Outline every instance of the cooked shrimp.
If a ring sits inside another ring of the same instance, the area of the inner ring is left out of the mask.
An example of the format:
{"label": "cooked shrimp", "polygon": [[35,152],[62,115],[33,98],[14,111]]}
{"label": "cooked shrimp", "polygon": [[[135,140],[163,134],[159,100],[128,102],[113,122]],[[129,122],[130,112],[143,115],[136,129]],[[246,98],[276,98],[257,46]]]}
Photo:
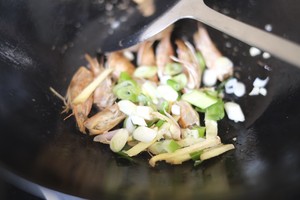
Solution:
{"label": "cooked shrimp", "polygon": [[194,125],[199,125],[200,119],[198,112],[196,112],[193,108],[188,102],[181,100],[175,103],[180,107],[180,117],[178,121],[179,125],[183,128],[187,128]]}
{"label": "cooked shrimp", "polygon": [[[113,86],[113,83],[111,77],[109,76],[98,86],[94,92],[94,104],[101,110],[105,109],[107,107],[112,106],[116,99],[116,97],[113,92],[112,90]],[[89,63],[90,68],[94,75],[94,77],[97,77],[104,69],[103,62],[99,63],[97,59],[96,58],[92,58],[88,55],[85,56]]]}
{"label": "cooked shrimp", "polygon": [[158,75],[160,79],[163,79],[164,71],[165,66],[172,61],[170,57],[174,55],[174,51],[171,42],[171,38],[172,28],[169,28],[160,34],[162,38],[157,46],[156,51],[156,64],[158,68]]}
{"label": "cooked shrimp", "polygon": [[87,85],[91,83],[93,79],[93,75],[92,74],[88,69],[84,67],[80,67],[74,75],[72,79],[68,88],[66,97],[68,105],[71,108],[76,120],[78,126],[80,131],[84,133],[85,133],[85,129],[84,122],[87,118],[87,117],[91,110],[93,102],[93,96],[91,95],[85,102],[77,104],[76,105],[72,103],[73,99],[75,99]]}
{"label": "cooked shrimp", "polygon": [[118,105],[116,104],[106,108],[100,112],[99,112],[90,118],[85,121],[84,126],[88,129],[89,129],[91,135],[101,134],[112,129],[113,128],[123,120],[125,119],[126,115],[122,112],[119,109]]}
{"label": "cooked shrimp", "polygon": [[113,68],[114,70],[112,74],[113,78],[113,79],[117,80],[119,77],[121,72],[125,71],[126,72],[130,74],[130,75],[133,74],[134,70],[135,70],[135,66],[120,52],[112,52],[114,53],[109,53],[107,56],[107,64],[109,68]]}
{"label": "cooked shrimp", "polygon": [[178,59],[174,59],[176,60],[182,64],[186,71],[188,76],[188,81],[187,86],[189,89],[193,89],[198,88],[200,87],[202,71],[200,65],[197,60],[194,47],[189,43],[187,41],[185,42],[181,40],[177,39],[175,42],[177,46],[177,49]]}
{"label": "cooked shrimp", "polygon": [[207,31],[203,25],[199,24],[198,29],[198,30],[194,35],[194,40],[196,47],[202,54],[205,60],[206,64],[207,67],[215,71],[216,74],[219,80],[222,81],[233,74],[233,65],[231,61],[227,58],[223,57],[221,53],[212,41]]}
{"label": "cooked shrimp", "polygon": [[156,64],[156,62],[153,47],[153,41],[146,41],[142,43],[141,43],[138,50],[137,55],[137,66],[155,66]]}
{"label": "cooked shrimp", "polygon": [[[155,67],[156,65],[156,58],[154,52],[153,45],[154,41],[144,41],[146,42],[141,43],[137,52],[137,66],[140,67]],[[150,76],[148,79],[155,82],[158,82],[158,78],[157,73],[155,75],[150,78]]]}

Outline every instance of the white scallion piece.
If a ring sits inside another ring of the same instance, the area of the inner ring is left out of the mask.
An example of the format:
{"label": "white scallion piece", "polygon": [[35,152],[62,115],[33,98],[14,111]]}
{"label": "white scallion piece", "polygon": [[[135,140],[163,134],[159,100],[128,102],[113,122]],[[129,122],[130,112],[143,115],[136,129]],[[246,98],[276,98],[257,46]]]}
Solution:
{"label": "white scallion piece", "polygon": [[133,53],[131,51],[127,50],[123,51],[124,58],[125,56],[128,60],[133,61],[135,57]]}
{"label": "white scallion piece", "polygon": [[265,26],[265,30],[269,32],[271,32],[273,28],[271,24],[266,24]]}
{"label": "white scallion piece", "polygon": [[179,106],[175,104],[173,104],[171,108],[171,112],[174,116],[175,115],[179,116],[181,112],[180,111],[180,106]]}
{"label": "white scallion piece", "polygon": [[260,94],[259,93],[260,88],[258,87],[253,87],[252,91],[248,94],[251,96],[255,96]]}
{"label": "white scallion piece", "polygon": [[167,80],[172,79],[172,76],[168,75],[164,75],[160,77],[160,83],[164,85],[168,84],[167,83]]}
{"label": "white scallion piece", "polygon": [[139,66],[134,72],[133,76],[135,77],[142,78],[150,78],[155,76],[157,72],[157,67],[153,66]]}
{"label": "white scallion piece", "polygon": [[151,107],[147,106],[137,106],[136,108],[135,115],[136,115],[143,118],[143,119],[148,120],[152,120],[153,118],[154,117],[150,114],[154,111],[153,110]]}
{"label": "white scallion piece", "polygon": [[261,50],[255,47],[251,47],[249,50],[250,55],[253,57],[257,56],[261,54]]}
{"label": "white scallion piece", "polygon": [[245,121],[245,117],[241,108],[240,105],[234,102],[227,102],[224,104],[225,110],[229,119],[234,121],[237,122],[243,122]]}
{"label": "white scallion piece", "polygon": [[199,134],[198,130],[189,129],[188,128],[186,129],[182,129],[181,131],[182,133],[182,137],[185,138],[192,138],[196,139],[199,138]]}
{"label": "white scallion piece", "polygon": [[224,78],[231,74],[232,74],[234,64],[233,63],[229,58],[223,56],[218,58],[217,58],[214,63],[214,67],[212,68],[215,72],[219,80],[224,80]]}
{"label": "white scallion piece", "polygon": [[135,129],[135,131],[133,133],[133,138],[141,142],[146,142],[144,143],[151,142],[157,135],[157,129],[153,129],[146,127],[142,126]]}
{"label": "white scallion piece", "polygon": [[266,52],[265,51],[262,55],[264,59],[269,59],[271,57],[270,53]]}
{"label": "white scallion piece", "polygon": [[241,82],[237,82],[235,86],[234,87],[234,92],[233,92],[237,97],[241,97],[246,93],[246,89],[245,85]]}
{"label": "white scallion piece", "polygon": [[169,101],[173,102],[177,100],[178,96],[177,90],[176,92],[171,86],[167,85],[161,85],[157,87],[157,91],[161,97],[167,101]]}
{"label": "white scallion piece", "polygon": [[133,124],[136,125],[143,126],[147,126],[147,125],[145,121],[142,117],[134,115],[133,115],[131,116],[130,117],[130,118]]}
{"label": "white scallion piece", "polygon": [[127,142],[129,135],[127,130],[125,129],[119,129],[112,138],[110,142],[110,148],[113,152],[117,152],[121,151],[123,147],[124,147]]}
{"label": "white scallion piece", "polygon": [[121,112],[122,112],[127,115],[131,115],[136,113],[137,105],[136,105],[130,101],[128,100],[122,100],[118,102],[118,106]]}
{"label": "white scallion piece", "polygon": [[268,95],[267,94],[267,89],[265,88],[259,88],[259,93],[264,96]]}
{"label": "white scallion piece", "polygon": [[208,69],[206,69],[203,74],[203,81],[204,85],[209,86],[209,87],[214,86],[217,82],[217,76],[214,70]]}
{"label": "white scallion piece", "polygon": [[130,116],[126,118],[124,122],[124,127],[130,134],[134,132],[133,131],[137,128],[136,127],[133,123],[131,117],[132,116]]}
{"label": "white scallion piece", "polygon": [[156,95],[157,93],[156,89],[156,85],[153,83],[149,81],[145,81],[147,82],[143,83],[142,88],[142,93],[151,98],[153,103],[156,104],[158,103],[158,100]]}
{"label": "white scallion piece", "polygon": [[267,84],[269,80],[269,77],[268,77],[265,79],[256,78],[253,83],[254,88],[255,87],[260,87],[258,88],[262,87],[265,87]]}
{"label": "white scallion piece", "polygon": [[218,134],[218,126],[217,121],[211,120],[209,120],[205,119],[206,135],[206,139],[213,138],[215,138]]}
{"label": "white scallion piece", "polygon": [[238,82],[236,78],[232,78],[228,80],[225,85],[225,92],[228,94],[233,94],[234,92],[234,88],[237,83]]}

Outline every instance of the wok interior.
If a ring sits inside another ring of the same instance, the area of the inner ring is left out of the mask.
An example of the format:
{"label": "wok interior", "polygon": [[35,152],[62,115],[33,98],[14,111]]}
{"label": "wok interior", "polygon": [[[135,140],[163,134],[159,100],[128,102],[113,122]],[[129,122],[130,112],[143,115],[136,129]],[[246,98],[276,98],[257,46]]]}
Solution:
{"label": "wok interior", "polygon": [[[210,34],[222,52],[233,60],[236,66],[235,75],[246,84],[248,94],[251,90],[253,80],[257,77],[270,77],[267,96],[251,97],[247,95],[237,100],[241,105],[246,115],[246,123],[237,124],[225,119],[220,124],[220,135],[225,143],[233,143],[232,138],[237,136],[236,149],[195,168],[191,162],[178,166],[172,166],[162,163],[155,169],[148,167],[149,154],[144,154],[132,163],[125,162],[112,153],[107,146],[92,142],[92,138],[78,132],[73,119],[64,120],[65,116],[60,114],[63,103],[49,91],[50,85],[63,95],[74,71],[81,65],[86,64],[83,55],[84,43],[77,44],[76,29],[71,29],[67,20],[58,22],[58,18],[51,23],[45,24],[49,19],[41,12],[52,9],[37,10],[43,6],[34,1],[29,1],[24,5],[19,6],[20,14],[16,16],[7,15],[5,19],[1,14],[2,29],[0,35],[1,60],[0,86],[1,90],[0,111],[1,122],[0,156],[2,166],[27,179],[53,189],[87,198],[114,197],[162,197],[175,196],[179,198],[214,197],[232,198],[250,194],[254,196],[284,194],[289,191],[292,196],[300,181],[298,173],[300,162],[298,154],[300,150],[297,120],[300,112],[298,104],[300,97],[299,82],[299,70],[275,59],[264,60],[260,58],[253,58],[248,55],[249,46],[209,28]],[[176,24],[176,35],[190,35],[196,22],[183,20]],[[91,10],[81,11],[82,7],[71,4],[63,8],[50,3],[54,10],[69,14],[81,10],[80,20]],[[81,24],[87,23],[91,18],[86,17]],[[65,19],[73,19],[74,16],[64,15]],[[17,9],[11,5],[6,5],[6,8]],[[71,5],[74,11],[68,10]],[[25,16],[30,15],[30,18],[21,18]]]}

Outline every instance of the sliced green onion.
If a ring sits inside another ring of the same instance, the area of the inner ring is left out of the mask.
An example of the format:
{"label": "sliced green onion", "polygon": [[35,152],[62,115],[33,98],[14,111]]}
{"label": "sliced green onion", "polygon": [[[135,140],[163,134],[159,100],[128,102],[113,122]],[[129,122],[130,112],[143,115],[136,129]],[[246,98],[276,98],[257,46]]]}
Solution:
{"label": "sliced green onion", "polygon": [[181,148],[179,144],[177,144],[177,142],[173,140],[164,140],[162,141],[156,142],[149,147],[150,152],[157,155],[157,154],[166,153],[172,153]]}
{"label": "sliced green onion", "polygon": [[203,71],[205,68],[206,64],[204,58],[201,53],[202,52],[197,51],[199,52],[196,52],[196,57],[199,64],[201,70]]}
{"label": "sliced green onion", "polygon": [[140,78],[151,78],[155,76],[157,72],[157,67],[155,66],[141,66],[137,68],[136,69],[134,72],[133,76]]}
{"label": "sliced green onion", "polygon": [[159,111],[161,114],[165,114],[165,112],[169,112],[170,108],[170,106],[168,102],[167,101],[163,101],[160,106]]}
{"label": "sliced green onion", "polygon": [[160,119],[156,122],[155,126],[159,128],[163,125],[166,121]]}
{"label": "sliced green onion", "polygon": [[182,97],[182,99],[197,107],[199,107],[201,109],[205,109],[214,104],[218,101],[218,99],[213,97],[209,95],[204,92],[197,90],[192,90],[191,92],[183,94]]}
{"label": "sliced green onion", "polygon": [[161,85],[157,87],[157,91],[160,96],[167,101],[169,101],[173,102],[177,100],[179,95],[177,91],[172,88],[171,86],[167,85]]}
{"label": "sliced green onion", "polygon": [[200,156],[203,152],[203,150],[199,150],[201,151],[198,151],[190,153],[191,159],[195,161],[200,160]]}
{"label": "sliced green onion", "polygon": [[140,93],[140,89],[137,84],[134,80],[126,80],[116,85],[113,89],[114,94],[120,99],[125,100],[129,100],[133,102],[137,102],[139,101],[138,97]]}
{"label": "sliced green onion", "polygon": [[181,73],[177,75],[172,78],[172,80],[176,81],[179,85],[180,87],[180,89],[182,89],[186,86],[188,81],[187,76],[183,73]]}
{"label": "sliced green onion", "polygon": [[223,119],[225,115],[224,108],[224,103],[220,98],[216,103],[208,107],[205,112],[205,119],[208,119],[217,121]]}
{"label": "sliced green onion", "polygon": [[134,159],[132,157],[128,156],[129,155],[123,152],[124,151],[120,151],[115,153],[121,158],[127,160],[131,162],[134,162]]}
{"label": "sliced green onion", "polygon": [[122,71],[120,74],[118,81],[118,83],[120,83],[124,81],[131,80],[132,80],[132,79],[131,75],[127,72],[126,71]]}
{"label": "sliced green onion", "polygon": [[181,64],[177,63],[168,63],[165,67],[164,72],[166,75],[170,75],[173,76],[182,72],[183,68]]}
{"label": "sliced green onion", "polygon": [[163,142],[161,141],[157,141],[159,142],[156,142],[150,146],[149,146],[148,150],[153,154],[157,155],[158,154],[164,153]]}
{"label": "sliced green onion", "polygon": [[141,87],[143,95],[144,95],[152,100],[153,103],[156,104],[158,103],[158,100],[156,95],[157,91],[156,89],[156,85],[149,81],[146,81]]}
{"label": "sliced green onion", "polygon": [[205,119],[206,135],[206,139],[213,138],[215,138],[218,134],[218,126],[217,121],[213,120]]}
{"label": "sliced green onion", "polygon": [[217,98],[219,93],[218,92],[217,90],[205,90],[204,92],[208,95],[213,97],[216,98]]}
{"label": "sliced green onion", "polygon": [[172,140],[166,140],[164,141],[163,142],[163,146],[166,152],[170,153],[175,152],[178,148],[179,150],[180,146],[176,141]]}
{"label": "sliced green onion", "polygon": [[182,89],[180,84],[175,81],[176,80],[168,79],[167,81],[167,85],[171,86],[174,90],[179,91]]}
{"label": "sliced green onion", "polygon": [[120,130],[116,132],[114,136],[112,138],[110,142],[110,148],[113,152],[117,152],[121,151],[127,142],[129,135],[128,131],[125,129],[120,129]]}
{"label": "sliced green onion", "polygon": [[205,134],[205,129],[207,128],[199,126],[195,126],[194,128],[193,126],[193,130],[197,130],[198,132],[198,136],[202,138],[204,138]]}

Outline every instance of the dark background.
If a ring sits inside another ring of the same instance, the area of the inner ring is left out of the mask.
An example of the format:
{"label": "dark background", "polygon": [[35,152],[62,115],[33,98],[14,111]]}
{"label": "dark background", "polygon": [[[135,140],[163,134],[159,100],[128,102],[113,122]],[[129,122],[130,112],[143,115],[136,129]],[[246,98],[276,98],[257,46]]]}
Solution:
{"label": "dark background", "polygon": [[[161,164],[155,169],[150,169],[146,162],[147,155],[137,158],[137,165],[125,163],[110,152],[108,147],[91,142],[91,138],[82,135],[77,131],[73,120],[64,121],[60,114],[62,103],[48,91],[49,85],[63,94],[72,75],[79,65],[86,64],[82,54],[88,52],[94,55],[102,49],[98,47],[109,34],[129,34],[144,23],[149,23],[154,16],[146,19],[142,18],[132,3],[125,0],[99,1],[39,1],[35,0],[21,1],[10,1],[0,0],[0,125],[1,129],[0,150],[0,158],[2,167],[19,176],[46,187],[63,192],[88,198],[145,198],[164,198],[175,194],[177,198],[256,199],[295,199],[299,197],[300,173],[300,137],[299,133],[300,105],[300,74],[298,69],[274,58],[265,61],[261,56],[253,58],[249,56],[248,46],[215,30],[209,29],[210,34],[222,52],[233,60],[236,66],[235,73],[247,86],[247,92],[250,92],[252,82],[258,75],[262,78],[270,77],[267,97],[249,97],[238,100],[244,109],[247,121],[241,124],[235,124],[224,119],[220,125],[220,134],[224,142],[232,142],[232,138],[237,136],[236,150],[205,163],[200,168],[193,168],[191,162],[175,167]],[[266,24],[272,24],[273,33],[300,43],[299,9],[300,3],[295,0],[209,0],[208,5],[222,13],[263,29]],[[0,199],[35,199],[34,197],[17,189],[12,184],[20,186],[20,182],[8,178],[13,184],[1,181]],[[194,22],[188,20],[177,23],[178,35],[191,33]],[[85,35],[90,26],[98,24],[99,38],[90,38]],[[118,30],[110,30],[111,22],[123,16],[128,16]],[[119,6],[126,3],[126,10]],[[173,1],[168,1],[166,7],[171,5]],[[160,15],[161,9],[155,14]],[[108,5],[113,5],[113,10]]]}

